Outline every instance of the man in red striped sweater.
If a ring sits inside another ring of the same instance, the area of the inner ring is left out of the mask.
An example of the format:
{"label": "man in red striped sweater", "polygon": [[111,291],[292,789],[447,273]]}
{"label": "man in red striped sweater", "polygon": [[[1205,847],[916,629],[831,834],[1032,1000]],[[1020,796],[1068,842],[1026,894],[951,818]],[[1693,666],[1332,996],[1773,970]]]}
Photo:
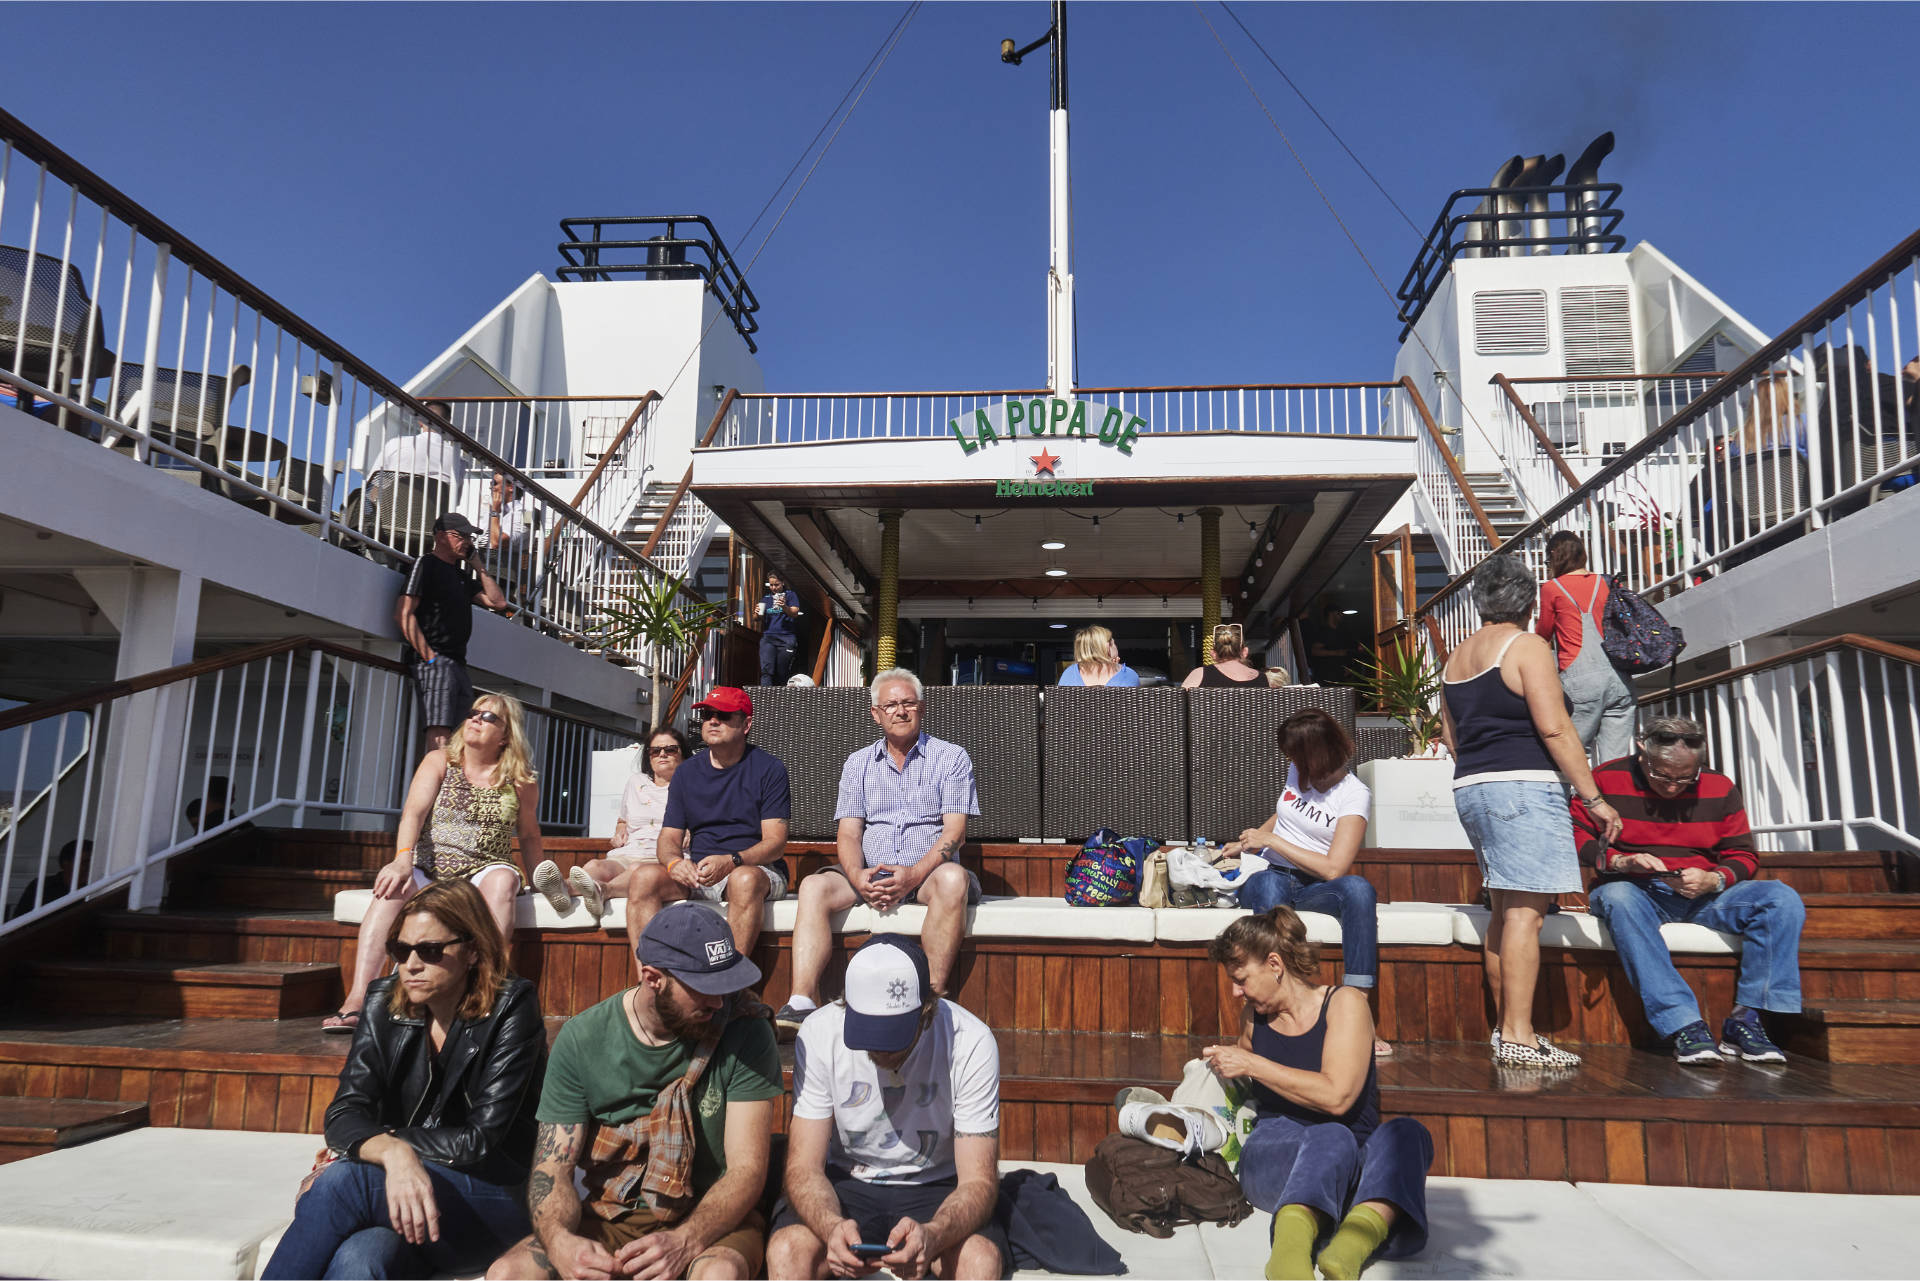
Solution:
{"label": "man in red striped sweater", "polygon": [[[1703,768],[1705,732],[1699,723],[1684,717],[1660,717],[1650,721],[1633,755],[1594,768],[1596,787],[1624,820],[1620,835],[1610,848],[1599,838],[1600,826],[1576,795],[1570,805],[1582,856],[1599,874],[1589,898],[1593,913],[1608,926],[1617,952],[1656,1033],[1671,1040],[1676,1059],[1683,1064],[1720,1064],[1723,1057],[1784,1064],[1785,1057],[1762,1028],[1759,1012],[1798,1013],[1802,1006],[1797,954],[1806,911],[1798,894],[1780,882],[1760,879],[1748,821],[1737,787],[1728,776]],[[1724,1023],[1717,1048],[1692,992],[1679,973],[1660,934],[1661,924],[1685,921],[1739,936],[1742,942],[1734,1007]]]}

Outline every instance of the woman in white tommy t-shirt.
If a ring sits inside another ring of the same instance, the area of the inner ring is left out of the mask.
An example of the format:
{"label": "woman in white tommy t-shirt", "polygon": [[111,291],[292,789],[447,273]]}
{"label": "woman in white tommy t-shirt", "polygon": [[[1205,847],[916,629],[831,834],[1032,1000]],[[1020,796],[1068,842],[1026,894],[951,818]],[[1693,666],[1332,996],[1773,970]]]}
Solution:
{"label": "woman in white tommy t-shirt", "polygon": [[[1371,990],[1377,983],[1378,939],[1375,890],[1367,880],[1349,872],[1364,840],[1371,800],[1370,788],[1347,768],[1355,753],[1353,741],[1327,711],[1309,708],[1287,719],[1279,730],[1279,746],[1289,764],[1275,812],[1262,827],[1246,829],[1227,851],[1260,853],[1272,866],[1251,877],[1238,892],[1239,905],[1261,914],[1280,904],[1335,916],[1340,920],[1344,985]],[[1375,1055],[1391,1054],[1391,1047],[1376,1038]]]}

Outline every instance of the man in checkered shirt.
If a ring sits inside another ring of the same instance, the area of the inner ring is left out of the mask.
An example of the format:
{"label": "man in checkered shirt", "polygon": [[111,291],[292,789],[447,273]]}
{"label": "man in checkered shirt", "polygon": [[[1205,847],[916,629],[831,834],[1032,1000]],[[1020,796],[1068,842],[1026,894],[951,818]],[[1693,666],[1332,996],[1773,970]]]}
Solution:
{"label": "man in checkered shirt", "polygon": [[973,767],[965,749],[923,731],[924,688],[913,672],[897,668],[880,673],[871,684],[872,716],[884,737],[850,755],[843,768],[837,803],[837,863],[801,882],[794,934],[792,996],[775,1018],[782,1040],[790,1040],[820,999],[819,987],[831,946],[830,915],[862,902],[884,913],[908,902],[927,907],[921,935],[935,995],[946,996],[964,928],[966,908],[980,899],[979,879],[957,861],[968,817],[979,813]]}

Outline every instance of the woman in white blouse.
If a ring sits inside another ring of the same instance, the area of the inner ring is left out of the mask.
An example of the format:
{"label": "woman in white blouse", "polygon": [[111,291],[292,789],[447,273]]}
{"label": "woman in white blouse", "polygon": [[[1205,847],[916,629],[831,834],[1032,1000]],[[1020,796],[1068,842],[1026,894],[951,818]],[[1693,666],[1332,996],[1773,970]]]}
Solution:
{"label": "woman in white blouse", "polygon": [[596,918],[604,915],[607,899],[626,897],[629,874],[643,863],[654,862],[671,779],[691,751],[685,738],[676,730],[662,726],[649,733],[640,766],[630,777],[621,800],[618,820],[608,855],[572,869],[564,878],[555,862],[545,861],[534,870],[533,884],[563,916],[573,911],[575,892]]}

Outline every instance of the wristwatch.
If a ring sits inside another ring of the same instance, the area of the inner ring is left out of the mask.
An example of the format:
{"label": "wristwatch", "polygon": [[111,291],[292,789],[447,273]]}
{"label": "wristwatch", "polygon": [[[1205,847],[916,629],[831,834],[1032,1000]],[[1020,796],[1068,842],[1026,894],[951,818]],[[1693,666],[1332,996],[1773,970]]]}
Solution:
{"label": "wristwatch", "polygon": [[744,865],[744,861],[742,855],[737,852],[733,852],[728,854],[736,868]]}

